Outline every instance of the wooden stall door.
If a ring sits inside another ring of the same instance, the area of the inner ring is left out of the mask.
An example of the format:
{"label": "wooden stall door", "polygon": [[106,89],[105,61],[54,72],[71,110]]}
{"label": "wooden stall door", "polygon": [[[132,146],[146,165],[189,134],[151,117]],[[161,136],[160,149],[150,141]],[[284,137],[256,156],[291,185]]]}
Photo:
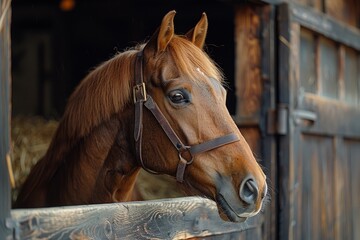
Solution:
{"label": "wooden stall door", "polygon": [[279,9],[278,21],[279,33],[278,37],[279,49],[278,102],[285,114],[286,132],[279,138],[279,229],[280,239],[360,239],[360,121],[360,31],[342,24],[325,15],[297,5],[281,5]]}

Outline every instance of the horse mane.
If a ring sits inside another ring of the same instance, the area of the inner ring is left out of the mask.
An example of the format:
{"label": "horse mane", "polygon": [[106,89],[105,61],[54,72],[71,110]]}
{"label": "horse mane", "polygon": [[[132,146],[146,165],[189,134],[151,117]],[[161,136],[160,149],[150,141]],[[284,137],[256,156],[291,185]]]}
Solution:
{"label": "horse mane", "polygon": [[99,66],[89,73],[85,78],[76,88],[70,97],[64,113],[63,122],[63,126],[68,139],[81,138],[90,133],[94,127],[98,126],[102,122],[107,120],[114,114],[122,111],[129,102],[131,93],[131,83],[134,70],[133,64],[137,50],[129,50],[119,54]]}

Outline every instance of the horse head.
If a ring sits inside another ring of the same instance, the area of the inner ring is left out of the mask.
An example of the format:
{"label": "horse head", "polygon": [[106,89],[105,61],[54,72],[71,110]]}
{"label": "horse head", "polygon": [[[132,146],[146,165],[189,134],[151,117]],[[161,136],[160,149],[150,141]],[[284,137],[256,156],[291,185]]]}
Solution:
{"label": "horse head", "polygon": [[[134,84],[134,102],[140,106],[135,111],[135,115],[143,120],[136,120],[134,137],[139,146],[137,150],[141,164],[148,171],[168,174],[176,177],[186,191],[199,194],[216,201],[219,207],[230,221],[242,221],[249,217],[256,215],[260,210],[267,191],[266,177],[253,155],[252,151],[233,120],[226,107],[226,91],[223,85],[223,77],[221,72],[203,50],[208,24],[205,12],[196,26],[183,36],[175,35],[173,21],[176,11],[171,11],[164,17],[160,26],[138,55],[135,73],[140,80],[136,80]],[[142,111],[142,105],[147,106]]]}

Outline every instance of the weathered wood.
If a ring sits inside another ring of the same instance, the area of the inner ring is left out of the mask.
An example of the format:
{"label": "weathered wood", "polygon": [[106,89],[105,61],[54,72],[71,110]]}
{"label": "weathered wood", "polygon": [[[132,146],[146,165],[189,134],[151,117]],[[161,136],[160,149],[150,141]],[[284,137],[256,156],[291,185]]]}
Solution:
{"label": "weathered wood", "polygon": [[259,123],[260,113],[262,87],[261,68],[261,54],[259,30],[260,30],[260,17],[256,10],[256,7],[252,6],[242,6],[235,9],[235,36],[236,52],[235,65],[236,69],[235,76],[235,81],[237,101],[236,114],[236,122],[240,125],[246,124],[246,125]]}
{"label": "weathered wood", "polygon": [[[351,46],[356,52],[360,51],[360,36],[357,31],[352,32],[351,41],[338,41],[340,32],[330,33],[338,22],[328,19],[322,14],[294,5],[281,5],[279,13],[279,93],[280,103],[287,104],[290,118],[288,120],[288,135],[280,137],[279,167],[280,215],[280,239],[359,239],[356,225],[360,222],[359,211],[359,188],[353,189],[353,182],[359,182],[358,174],[351,171],[354,167],[358,169],[358,154],[360,134],[360,126],[358,122],[360,115],[359,109],[342,96],[347,94],[346,89],[342,89],[344,71],[340,70],[334,73],[334,68],[347,68],[350,62],[356,62],[356,53],[353,61],[346,63],[341,48],[336,47],[342,44]],[[305,69],[303,64],[314,64],[316,74],[312,74],[320,87],[306,87],[300,78],[305,76],[299,72]],[[313,41],[314,47],[307,48],[301,41],[308,41],[300,36],[304,27],[311,29],[317,41]],[[317,51],[314,62],[299,61],[301,51]],[[314,114],[315,118],[309,117],[309,120],[302,119],[295,113],[299,111],[307,111]],[[352,71],[355,75],[350,78],[359,78],[358,71]],[[328,37],[324,45],[321,35]],[[352,96],[357,96],[360,89],[356,89]],[[312,26],[314,20],[318,18],[319,22]],[[320,69],[329,66],[333,69]],[[298,8],[302,14],[298,15]],[[330,82],[333,86],[329,88]]]}
{"label": "weathered wood", "polygon": [[357,0],[325,0],[324,3],[324,12],[330,16],[349,25],[356,27],[360,27],[360,2]]}
{"label": "weathered wood", "polygon": [[[296,0],[296,2],[307,6],[310,7],[311,7],[317,10],[318,11],[322,11],[323,7],[323,1],[321,0]],[[289,0],[288,2],[290,2]]]}
{"label": "weathered wood", "polygon": [[276,65],[275,42],[275,7],[270,5],[261,7],[261,30],[260,34],[261,38],[261,62],[262,92],[259,129],[261,134],[258,137],[260,141],[260,147],[259,152],[261,153],[258,157],[266,175],[269,188],[269,193],[271,200],[267,205],[264,213],[263,234],[262,240],[263,239],[273,240],[278,239],[277,232],[277,195],[276,191],[277,181],[277,171],[276,150],[277,136],[269,134],[268,135],[267,122],[268,113],[270,109],[275,109],[276,103],[276,95],[275,88],[276,84],[275,69]]}
{"label": "weathered wood", "polygon": [[[312,134],[325,133],[332,135],[336,134],[340,134],[347,137],[352,138],[357,138],[360,134],[360,126],[359,122],[360,116],[360,112],[357,108],[346,103],[338,101],[325,98],[317,95],[305,93],[302,99],[301,108],[316,113],[317,120],[312,123],[307,123],[306,121],[299,123],[298,127],[300,127],[303,132]],[[295,120],[294,118],[291,120]]]}
{"label": "weathered wood", "polygon": [[[237,101],[235,121],[259,162],[263,166],[267,176],[269,186],[272,190],[274,182],[276,166],[270,167],[275,163],[274,159],[275,155],[267,154],[269,152],[274,150],[275,136],[266,136],[266,132],[265,115],[268,109],[273,107],[275,103],[274,80],[274,65],[275,61],[274,54],[274,8],[269,5],[237,5],[235,8],[235,55],[235,84],[237,97]],[[251,231],[245,231],[240,234],[241,239],[276,239],[276,208],[275,193],[270,190],[271,202],[267,204],[263,213],[257,216],[257,228]]]}
{"label": "weathered wood", "polygon": [[240,232],[246,229],[253,228],[253,220],[251,219],[243,223],[234,223],[223,221],[219,216],[215,202],[206,199],[195,197],[187,197],[189,198],[167,199],[154,201],[121,203],[81,206],[60,207],[37,209],[13,210],[11,212],[13,219],[17,222],[21,239],[39,238],[60,239],[183,239],[223,234],[230,234]]}
{"label": "weathered wood", "polygon": [[11,200],[8,168],[6,160],[10,153],[10,100],[11,92],[10,88],[11,76],[10,65],[11,67],[10,40],[10,29],[11,13],[10,0],[0,0],[0,239],[5,239],[11,236],[11,229],[6,226],[12,225],[6,219],[10,217]]}
{"label": "weathered wood", "polygon": [[[289,182],[289,173],[290,165],[289,161],[290,153],[289,145],[290,139],[290,133],[279,137],[278,145],[280,150],[278,161],[278,182],[277,189],[279,198],[278,201],[278,233],[279,239],[289,239],[289,231],[290,213]],[[279,66],[278,73],[278,103],[287,106],[290,100],[289,82],[290,62],[290,51],[291,47],[290,42],[290,23],[288,5],[281,5],[278,10],[278,28],[279,32],[278,41],[278,55],[279,57],[278,62]]]}
{"label": "weathered wood", "polygon": [[334,40],[338,42],[357,49],[360,49],[360,43],[359,38],[360,34],[360,30],[355,28],[351,28],[343,23],[335,20],[329,16],[318,12],[308,7],[303,6],[299,5],[291,4],[291,7],[289,9],[292,20],[297,22],[303,26]]}

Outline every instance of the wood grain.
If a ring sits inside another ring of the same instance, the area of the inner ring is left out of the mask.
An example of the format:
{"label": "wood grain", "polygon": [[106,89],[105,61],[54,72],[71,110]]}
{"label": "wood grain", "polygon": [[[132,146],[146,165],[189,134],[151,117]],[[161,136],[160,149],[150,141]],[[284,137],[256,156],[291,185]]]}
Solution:
{"label": "wood grain", "polygon": [[[359,108],[352,105],[343,98],[331,99],[332,96],[325,96],[321,90],[329,86],[321,86],[319,91],[312,91],[308,88],[300,91],[300,76],[299,53],[305,50],[300,40],[302,26],[311,29],[315,35],[326,35],[331,41],[350,46],[358,51],[360,50],[360,36],[358,31],[354,31],[340,24],[329,17],[297,5],[282,5],[279,9],[279,42],[279,99],[283,104],[287,104],[289,112],[288,128],[289,130],[287,136],[281,136],[279,144],[279,189],[280,193],[279,216],[279,233],[280,239],[359,239],[358,227],[353,227],[359,225],[359,187],[353,188],[355,182],[359,182],[358,171],[360,128],[358,121],[360,114]],[[316,114],[316,120],[299,119],[295,113],[299,110],[305,110]],[[322,56],[315,65],[315,72],[319,72],[330,56]],[[322,85],[329,84],[329,76],[318,74],[317,79],[323,78]],[[338,55],[337,48],[333,47],[333,60]],[[347,41],[338,41],[341,35]],[[317,47],[322,41],[314,42]]]}
{"label": "wood grain", "polygon": [[262,90],[261,65],[261,54],[259,30],[260,30],[260,17],[257,12],[255,7],[249,6],[237,7],[235,13],[235,41],[236,47],[235,70],[235,81],[237,101],[236,114],[236,122],[241,125],[246,123],[246,125],[259,123]]}
{"label": "wood grain", "polygon": [[338,20],[354,27],[360,27],[360,2],[357,0],[325,0],[324,9],[325,13],[334,18]]}
{"label": "wood grain", "polygon": [[186,198],[168,199],[140,202],[120,203],[82,206],[61,207],[38,209],[12,210],[11,214],[13,218],[18,224],[21,239],[36,239],[40,238],[59,239],[185,239],[197,237],[203,237],[222,234],[234,234],[253,227],[253,220],[251,219],[243,223],[233,223],[224,221],[219,217],[216,205],[213,201],[196,197],[190,197]]}

